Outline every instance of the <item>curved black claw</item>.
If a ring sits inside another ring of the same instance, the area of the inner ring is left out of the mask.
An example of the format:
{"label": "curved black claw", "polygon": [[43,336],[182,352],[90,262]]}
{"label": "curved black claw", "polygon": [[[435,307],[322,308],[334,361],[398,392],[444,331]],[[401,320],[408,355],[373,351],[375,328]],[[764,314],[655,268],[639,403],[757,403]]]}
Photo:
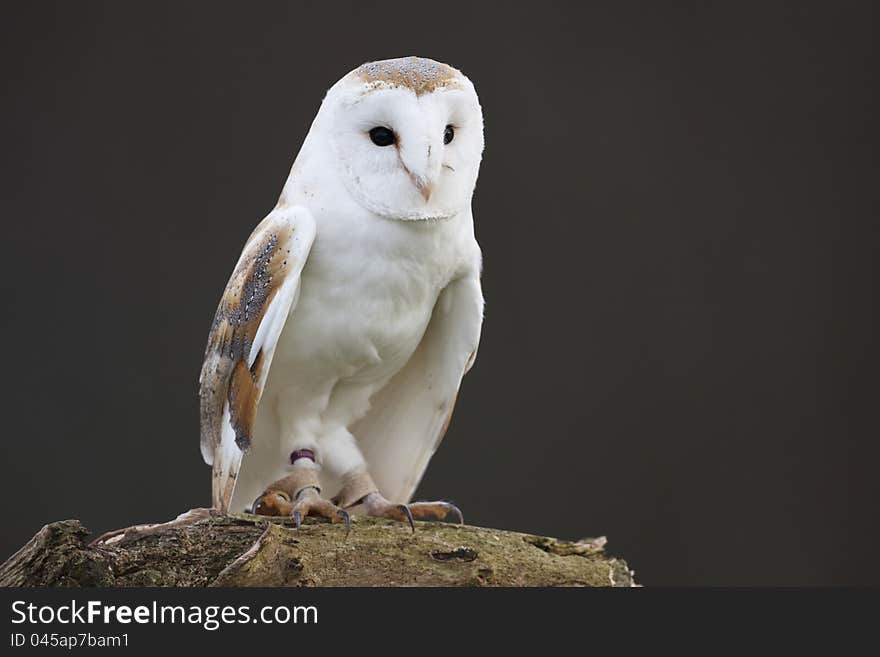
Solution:
{"label": "curved black claw", "polygon": [[459,508],[453,504],[447,503],[449,507],[450,511],[449,512],[452,517],[454,522],[458,524],[464,524],[463,514]]}
{"label": "curved black claw", "polygon": [[398,505],[398,509],[405,514],[410,525],[411,529],[414,534],[415,528],[414,521],[412,513],[408,507],[408,506],[404,504]]}
{"label": "curved black claw", "polygon": [[299,510],[294,510],[292,516],[294,520],[295,526],[298,530],[299,529],[302,523],[302,516]]}
{"label": "curved black claw", "polygon": [[338,515],[343,519],[345,526],[346,530],[345,541],[348,537],[351,529],[351,523],[350,514],[346,511],[342,509],[338,509]]}
{"label": "curved black claw", "polygon": [[259,504],[263,497],[263,494],[262,494],[255,498],[250,507],[245,509],[245,512],[257,515],[257,511]]}

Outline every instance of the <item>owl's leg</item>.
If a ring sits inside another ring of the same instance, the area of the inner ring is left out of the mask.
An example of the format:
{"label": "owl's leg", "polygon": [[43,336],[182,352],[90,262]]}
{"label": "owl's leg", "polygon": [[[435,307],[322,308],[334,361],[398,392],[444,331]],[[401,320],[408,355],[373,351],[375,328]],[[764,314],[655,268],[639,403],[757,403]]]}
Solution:
{"label": "owl's leg", "polygon": [[347,477],[341,491],[333,500],[344,509],[362,503],[367,516],[387,518],[409,523],[410,527],[415,530],[414,520],[441,521],[463,524],[463,515],[455,505],[443,501],[402,504],[391,502],[381,494],[369,474],[365,472],[358,472]]}
{"label": "owl's leg", "polygon": [[280,437],[278,456],[282,462],[286,461],[284,468],[287,474],[268,485],[252,504],[252,513],[269,516],[288,516],[293,518],[297,527],[301,525],[303,519],[308,516],[322,517],[332,523],[344,521],[347,532],[350,528],[349,514],[321,496],[321,486],[319,475],[326,460],[326,452],[317,445],[316,436],[321,433],[322,423],[320,418],[321,396],[306,396],[301,389],[291,388],[280,392],[277,408]]}
{"label": "owl's leg", "polygon": [[344,522],[347,534],[350,529],[350,518],[348,512],[320,496],[320,485],[314,460],[314,453],[310,450],[297,450],[291,454],[292,468],[290,474],[270,484],[253,503],[253,513],[268,516],[292,516],[297,527],[301,525],[302,519],[308,516],[317,516],[325,518],[330,522]]}

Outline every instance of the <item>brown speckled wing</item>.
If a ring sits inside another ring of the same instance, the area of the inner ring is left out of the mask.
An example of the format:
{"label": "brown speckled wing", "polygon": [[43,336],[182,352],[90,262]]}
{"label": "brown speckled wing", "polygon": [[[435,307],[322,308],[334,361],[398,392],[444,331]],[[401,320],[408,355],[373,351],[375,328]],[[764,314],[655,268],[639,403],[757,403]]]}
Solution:
{"label": "brown speckled wing", "polygon": [[[211,327],[200,378],[200,410],[202,454],[207,462],[214,465],[214,505],[221,508],[229,504],[242,453],[250,446],[257,408],[276,342],[299,286],[299,277],[314,236],[314,225],[306,210],[300,209],[286,211],[282,209],[271,213],[251,236],[222,296]],[[223,424],[226,420],[231,426],[235,446],[223,444]],[[228,421],[223,415],[228,408]]]}

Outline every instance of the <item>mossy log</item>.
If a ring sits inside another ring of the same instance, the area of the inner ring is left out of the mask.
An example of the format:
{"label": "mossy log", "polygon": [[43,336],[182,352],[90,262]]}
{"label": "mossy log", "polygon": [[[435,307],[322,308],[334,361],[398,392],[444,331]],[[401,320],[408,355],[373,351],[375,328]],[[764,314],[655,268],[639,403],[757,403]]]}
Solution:
{"label": "mossy log", "polygon": [[514,532],[468,526],[418,522],[414,533],[404,524],[355,516],[347,538],[343,525],[306,521],[298,530],[287,521],[243,514],[220,515],[213,512],[195,522],[164,525],[160,532],[135,529],[120,535],[121,540],[88,544],[89,532],[75,519],[48,524],[0,567],[0,586],[134,587],[139,586],[200,587],[214,586],[634,586],[633,574],[624,561],[604,554],[604,538],[570,542]]}

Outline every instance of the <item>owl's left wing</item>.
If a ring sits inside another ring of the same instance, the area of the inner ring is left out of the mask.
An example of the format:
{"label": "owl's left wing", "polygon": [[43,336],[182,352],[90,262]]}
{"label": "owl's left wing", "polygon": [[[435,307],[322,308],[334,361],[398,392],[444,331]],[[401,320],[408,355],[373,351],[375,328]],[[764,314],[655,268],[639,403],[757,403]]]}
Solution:
{"label": "owl's left wing", "polygon": [[251,443],[254,420],[279,335],[299,295],[300,277],[315,236],[315,222],[310,212],[302,207],[281,207],[272,211],[254,231],[248,241],[221,298],[210,332],[200,378],[201,449],[204,460],[213,467],[212,495],[214,508],[224,511],[228,510],[243,454]]}
{"label": "owl's left wing", "polygon": [[369,471],[379,490],[389,500],[400,503],[408,502],[424,473],[430,459],[439,445],[448,427],[462,379],[475,360],[481,331],[484,304],[479,278],[479,265],[478,261],[470,273],[450,283],[439,295],[431,319],[418,347],[405,365],[371,400],[371,409],[351,429],[366,458]]}

